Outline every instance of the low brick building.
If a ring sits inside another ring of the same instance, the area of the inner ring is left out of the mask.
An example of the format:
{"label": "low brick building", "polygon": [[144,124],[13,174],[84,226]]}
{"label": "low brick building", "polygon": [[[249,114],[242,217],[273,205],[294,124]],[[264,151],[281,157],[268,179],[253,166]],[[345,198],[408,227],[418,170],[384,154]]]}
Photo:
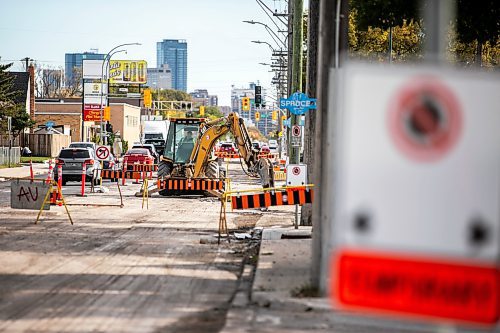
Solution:
{"label": "low brick building", "polygon": [[[82,108],[81,99],[41,99],[36,101],[35,117],[36,123],[35,127],[41,125],[45,125],[48,121],[52,121],[56,125],[64,125],[70,127],[70,133],[72,141],[89,141],[93,136],[98,134],[99,122],[83,122],[83,137],[82,134]],[[119,131],[122,139],[131,142],[139,141],[140,135],[140,107],[135,106],[123,103],[111,103],[111,117],[110,122],[113,127],[114,132]]]}

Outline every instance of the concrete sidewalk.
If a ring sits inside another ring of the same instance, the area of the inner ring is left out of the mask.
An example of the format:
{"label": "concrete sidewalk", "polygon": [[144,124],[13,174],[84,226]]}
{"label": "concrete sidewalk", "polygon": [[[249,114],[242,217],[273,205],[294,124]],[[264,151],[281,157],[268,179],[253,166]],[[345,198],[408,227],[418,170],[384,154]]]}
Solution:
{"label": "concrete sidewalk", "polygon": [[314,293],[310,286],[310,273],[312,258],[312,250],[311,227],[300,227],[296,231],[292,225],[293,215],[287,214],[288,223],[283,224],[285,217],[277,223],[275,217],[264,214],[257,224],[257,227],[263,227],[259,256],[252,285],[251,266],[247,265],[243,273],[242,284],[227,315],[225,326],[221,332],[334,332],[368,332],[372,333],[393,332],[436,332],[436,326],[414,322],[390,319],[383,319],[366,316],[360,316],[344,311],[334,310],[329,299],[325,297],[305,297]]}
{"label": "concrete sidewalk", "polygon": [[[30,178],[30,169],[29,165],[24,165],[20,167],[6,168],[0,168],[0,180],[4,180],[12,178]],[[42,175],[42,174],[46,177],[48,170],[48,163],[33,163],[33,171],[34,175]]]}

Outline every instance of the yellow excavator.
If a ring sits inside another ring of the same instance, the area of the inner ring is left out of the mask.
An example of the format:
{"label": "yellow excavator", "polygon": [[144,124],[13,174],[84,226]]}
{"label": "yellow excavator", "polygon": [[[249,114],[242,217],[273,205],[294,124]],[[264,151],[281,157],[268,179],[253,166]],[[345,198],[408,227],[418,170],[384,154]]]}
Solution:
{"label": "yellow excavator", "polygon": [[[226,117],[208,121],[198,118],[186,118],[170,119],[170,125],[164,150],[159,163],[158,178],[165,179],[171,178],[176,179],[207,178],[225,178],[225,174],[213,153],[216,141],[226,134],[231,133],[234,137],[239,154],[246,167],[245,172],[251,176],[260,178],[262,187],[273,187],[274,183],[273,176],[272,163],[266,158],[258,158],[259,151],[252,147],[252,143],[243,119],[236,113],[231,113]],[[183,194],[178,190],[160,190],[161,195]]]}

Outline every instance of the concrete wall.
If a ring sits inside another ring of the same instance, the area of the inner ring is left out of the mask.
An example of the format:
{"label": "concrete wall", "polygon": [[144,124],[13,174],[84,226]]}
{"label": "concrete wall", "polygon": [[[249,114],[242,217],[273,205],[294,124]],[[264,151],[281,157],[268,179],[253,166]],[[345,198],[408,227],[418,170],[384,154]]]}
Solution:
{"label": "concrete wall", "polygon": [[136,142],[140,140],[140,114],[141,110],[140,107],[132,106],[133,105],[119,103],[115,104],[114,103],[110,105],[111,107],[111,116],[110,123],[112,124],[114,132],[119,131],[121,135],[122,140],[125,140],[129,142],[129,144]]}

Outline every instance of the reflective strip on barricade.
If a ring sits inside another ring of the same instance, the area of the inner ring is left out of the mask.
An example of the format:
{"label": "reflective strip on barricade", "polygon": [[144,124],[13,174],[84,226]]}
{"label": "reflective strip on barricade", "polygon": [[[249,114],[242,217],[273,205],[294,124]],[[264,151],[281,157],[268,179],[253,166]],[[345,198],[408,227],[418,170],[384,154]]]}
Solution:
{"label": "reflective strip on barricade", "polygon": [[[101,171],[102,179],[143,179],[143,174],[142,172],[134,171],[126,171],[125,173],[121,170],[103,170]],[[147,178],[150,179],[152,178]]]}
{"label": "reflective strip on barricade", "polygon": [[157,164],[153,165],[149,164],[133,164],[133,165],[129,165],[129,169],[132,166],[132,171],[137,172],[147,172],[158,171],[158,166]]}
{"label": "reflective strip on barricade", "polygon": [[220,152],[216,152],[215,154],[217,157],[224,158],[239,158],[240,156],[239,154],[235,153]]}
{"label": "reflective strip on barricade", "polygon": [[157,184],[158,189],[163,190],[185,190],[189,191],[191,190],[195,191],[202,190],[218,190],[223,191],[225,188],[225,180],[215,179],[207,179],[203,178],[191,179],[178,179],[172,178],[170,179],[166,179],[164,180],[158,179]]}
{"label": "reflective strip on barricade", "polygon": [[281,191],[271,191],[257,194],[253,194],[237,196],[231,196],[232,208],[235,209],[245,209],[260,208],[272,206],[289,205],[302,205],[306,203],[312,203],[313,199],[313,189],[305,188],[299,188],[295,189],[289,189]]}

